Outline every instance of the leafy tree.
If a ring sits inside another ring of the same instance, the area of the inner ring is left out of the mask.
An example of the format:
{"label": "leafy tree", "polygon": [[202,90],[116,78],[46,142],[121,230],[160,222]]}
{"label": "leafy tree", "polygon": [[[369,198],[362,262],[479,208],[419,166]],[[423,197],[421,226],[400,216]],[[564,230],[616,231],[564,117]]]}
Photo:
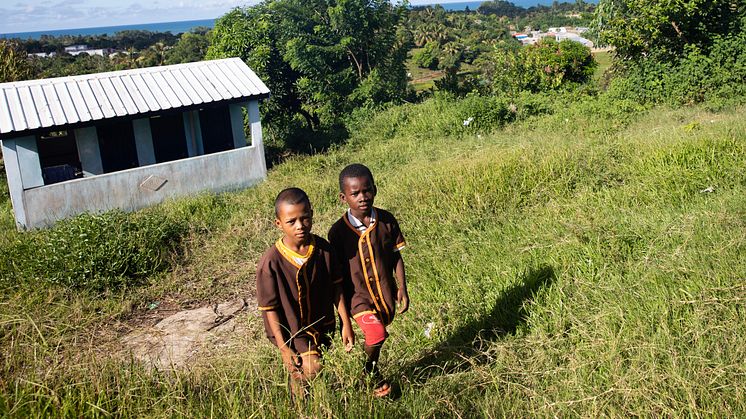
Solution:
{"label": "leafy tree", "polygon": [[207,58],[216,58],[238,56],[245,60],[268,85],[272,93],[265,114],[267,121],[287,121],[299,114],[313,130],[336,123],[355,107],[368,103],[379,103],[401,98],[406,91],[406,73],[403,63],[406,56],[405,46],[397,41],[397,29],[405,9],[403,5],[394,6],[385,0],[267,0],[257,6],[233,10],[216,21]]}
{"label": "leafy tree", "polygon": [[167,53],[165,63],[168,64],[173,64],[193,62],[202,60],[205,56],[209,47],[209,40],[206,34],[202,33],[187,32],[182,34],[179,40]]}
{"label": "leafy tree", "polygon": [[417,51],[413,55],[413,62],[421,68],[437,69],[438,65],[438,56],[440,52],[438,46],[437,42],[428,42],[423,48]]}
{"label": "leafy tree", "polygon": [[598,5],[594,27],[600,37],[601,42],[615,47],[617,55],[623,58],[636,58],[653,55],[666,59],[683,55],[689,46],[694,46],[705,51],[709,49],[716,35],[725,35],[743,30],[746,6],[742,0],[601,0]]}
{"label": "leafy tree", "polygon": [[32,78],[34,74],[33,68],[29,63],[26,53],[19,48],[18,44],[4,40],[0,42],[0,82],[7,82],[24,80]]}
{"label": "leafy tree", "polygon": [[481,4],[477,9],[478,13],[488,15],[488,14],[500,16],[505,16],[513,18],[524,15],[526,14],[527,10],[512,3],[507,1],[489,1]]}

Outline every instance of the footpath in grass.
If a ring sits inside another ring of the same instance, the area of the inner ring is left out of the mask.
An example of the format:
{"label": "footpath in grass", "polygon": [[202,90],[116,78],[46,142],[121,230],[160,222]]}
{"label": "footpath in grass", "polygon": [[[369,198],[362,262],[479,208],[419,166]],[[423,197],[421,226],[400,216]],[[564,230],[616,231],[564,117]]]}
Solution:
{"label": "footpath in grass", "polygon": [[[741,108],[714,114],[700,108],[654,111],[627,116],[581,104],[550,115],[533,117],[497,130],[462,125],[466,115],[457,103],[433,101],[385,110],[359,126],[350,143],[322,155],[293,159],[275,167],[264,184],[242,192],[173,202],[137,215],[147,220],[149,212],[184,227],[165,229],[153,222],[148,228],[178,236],[169,267],[119,291],[77,291],[41,281],[9,283],[0,304],[0,412],[8,416],[187,416],[330,417],[673,416],[694,415],[739,417],[746,414],[745,320],[746,282],[746,127]],[[336,174],[345,165],[358,160],[372,167],[379,190],[376,204],[397,214],[409,245],[404,255],[412,300],[410,312],[394,321],[382,360],[383,371],[396,382],[396,396],[390,400],[375,400],[359,386],[361,349],[348,356],[337,346],[326,355],[326,368],[302,407],[290,403],[276,352],[261,335],[258,316],[249,312],[239,318],[245,332],[227,345],[175,372],[151,371],[119,354],[121,336],[150,302],[167,300],[182,307],[253,295],[254,264],[261,252],[279,236],[271,225],[273,196],[282,188],[296,185],[308,191],[315,209],[314,232],[323,235],[344,209],[337,201]],[[2,234],[3,252],[18,241],[14,232]]]}

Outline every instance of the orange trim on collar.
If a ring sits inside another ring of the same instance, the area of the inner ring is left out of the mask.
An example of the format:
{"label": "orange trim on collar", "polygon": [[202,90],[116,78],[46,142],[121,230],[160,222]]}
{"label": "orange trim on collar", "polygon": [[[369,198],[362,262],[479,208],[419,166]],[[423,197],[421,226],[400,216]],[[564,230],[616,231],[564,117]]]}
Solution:
{"label": "orange trim on collar", "polygon": [[282,240],[282,238],[278,239],[275,245],[281,255],[294,266],[298,269],[300,269],[302,265],[298,264],[293,258],[299,258],[309,260],[312,256],[316,248],[315,243],[315,236],[311,234],[311,242],[308,249],[306,255],[301,255],[286,246]]}

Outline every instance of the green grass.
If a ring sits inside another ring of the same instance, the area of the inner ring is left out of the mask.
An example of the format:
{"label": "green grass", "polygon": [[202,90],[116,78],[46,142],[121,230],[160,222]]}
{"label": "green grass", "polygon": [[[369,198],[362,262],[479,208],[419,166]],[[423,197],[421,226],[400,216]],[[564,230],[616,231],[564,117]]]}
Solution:
{"label": "green grass", "polygon": [[594,58],[598,64],[592,78],[595,82],[599,82],[603,76],[604,73],[611,67],[613,56],[610,51],[601,51],[593,54]]}
{"label": "green grass", "polygon": [[[388,109],[360,126],[349,143],[322,155],[292,159],[273,168],[266,183],[239,193],[174,201],[148,211],[187,220],[191,227],[171,271],[153,275],[145,284],[120,291],[75,291],[40,282],[6,284],[0,304],[0,407],[3,416],[78,416],[360,417],[746,416],[746,309],[746,175],[746,124],[743,107],[715,114],[699,108],[626,112],[631,105],[610,108],[602,99],[583,101],[555,114],[533,117],[493,132],[462,127],[462,105],[435,100]],[[315,233],[323,235],[344,209],[336,198],[336,174],[353,160],[367,163],[375,174],[379,191],[376,204],[397,214],[409,244],[405,255],[412,305],[409,313],[394,320],[382,359],[383,370],[400,388],[397,399],[375,400],[357,386],[362,350],[346,356],[337,345],[326,357],[326,369],[312,387],[309,402],[300,408],[289,403],[277,354],[261,335],[259,320],[252,314],[240,318],[254,333],[177,373],[150,372],[116,353],[124,326],[149,302],[170,299],[186,306],[253,294],[253,272],[258,255],[278,237],[272,226],[272,200],[278,190],[294,184],[308,191],[315,208]],[[17,234],[6,230],[1,245]],[[432,323],[430,338],[423,332]]]}

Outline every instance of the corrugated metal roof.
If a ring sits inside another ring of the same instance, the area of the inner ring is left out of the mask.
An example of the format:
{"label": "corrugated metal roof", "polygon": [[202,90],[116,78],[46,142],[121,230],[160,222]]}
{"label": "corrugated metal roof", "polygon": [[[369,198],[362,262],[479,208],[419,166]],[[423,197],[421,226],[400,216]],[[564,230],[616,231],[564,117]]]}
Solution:
{"label": "corrugated metal roof", "polygon": [[33,80],[0,84],[0,134],[12,133],[146,113],[242,98],[265,97],[269,94],[268,88],[240,58],[225,59],[76,76]]}

